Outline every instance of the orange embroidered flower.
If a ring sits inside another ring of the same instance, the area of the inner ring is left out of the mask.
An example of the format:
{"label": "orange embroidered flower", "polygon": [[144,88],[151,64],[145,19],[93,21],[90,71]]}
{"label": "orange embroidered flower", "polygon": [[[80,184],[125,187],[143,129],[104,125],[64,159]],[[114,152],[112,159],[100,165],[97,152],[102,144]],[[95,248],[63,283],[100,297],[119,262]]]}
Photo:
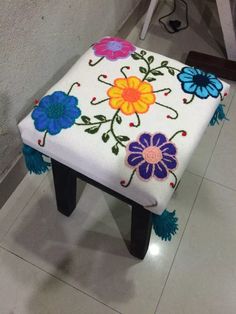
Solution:
{"label": "orange embroidered flower", "polygon": [[107,92],[108,96],[110,97],[109,102],[110,106],[114,109],[120,109],[124,114],[129,115],[136,113],[144,113],[148,111],[150,105],[154,104],[156,98],[154,94],[152,85],[146,82],[142,81],[138,78],[133,76],[126,78],[119,78],[114,81],[114,86],[110,88]]}

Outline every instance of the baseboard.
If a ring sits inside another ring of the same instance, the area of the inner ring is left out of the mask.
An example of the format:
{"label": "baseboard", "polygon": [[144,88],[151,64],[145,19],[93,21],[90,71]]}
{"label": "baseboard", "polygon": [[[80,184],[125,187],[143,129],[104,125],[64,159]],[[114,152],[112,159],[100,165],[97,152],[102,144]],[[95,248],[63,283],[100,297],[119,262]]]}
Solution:
{"label": "baseboard", "polygon": [[[20,155],[1,181],[0,184],[0,210],[2,207],[23,179],[27,172],[24,163],[23,157],[24,156]],[[119,37],[126,38],[132,29],[143,15],[147,9],[149,1],[147,0],[143,1],[141,0],[133,10],[128,17],[121,26],[116,35]]]}
{"label": "baseboard", "polygon": [[0,184],[0,210],[2,207],[11,195],[27,173],[26,168],[24,164],[23,156],[21,155],[20,155],[12,166],[8,171],[1,181]]}

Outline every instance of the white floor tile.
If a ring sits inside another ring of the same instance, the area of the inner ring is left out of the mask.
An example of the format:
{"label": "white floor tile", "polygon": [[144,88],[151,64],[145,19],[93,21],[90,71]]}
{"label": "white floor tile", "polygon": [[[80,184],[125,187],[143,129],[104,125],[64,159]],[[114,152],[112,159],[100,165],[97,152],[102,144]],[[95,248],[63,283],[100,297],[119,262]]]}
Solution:
{"label": "white floor tile", "polygon": [[156,313],[159,314],[220,314],[224,313],[231,314],[235,314],[236,304],[235,292],[236,288],[236,234],[235,230],[236,220],[236,192],[209,181],[205,179],[203,183],[183,238],[158,308]]}
{"label": "white floor tile", "polygon": [[180,220],[180,230],[171,243],[163,242],[153,235],[149,251],[144,261],[140,261],[132,257],[129,253],[121,234],[128,240],[130,225],[130,211],[127,205],[105,194],[91,186],[87,185],[76,209],[72,216],[68,218],[56,211],[56,207],[50,174],[45,180],[39,189],[3,240],[3,246],[28,260],[34,264],[84,291],[119,311],[123,313],[148,314],[154,313],[158,299],[160,295],[182,233],[202,178],[186,172],[175,196],[170,203],[170,209],[176,209]]}
{"label": "white floor tile", "polygon": [[75,289],[63,283],[21,259],[0,248],[0,314],[68,314],[115,314],[116,312],[104,305],[89,297]]}
{"label": "white floor tile", "polygon": [[40,176],[27,174],[20,184],[16,189],[8,200],[0,210],[0,243],[2,238],[14,221],[19,214],[29,201],[45,177],[45,175]]}
{"label": "white floor tile", "polygon": [[[223,126],[223,122],[221,121],[213,126],[209,126],[206,131],[194,153],[189,164],[187,169],[191,172],[198,175],[203,176],[204,176],[215,146],[221,129]],[[226,97],[222,103],[222,104],[226,105],[224,110],[228,117],[228,111],[236,90],[236,86],[234,85],[233,85],[228,96]],[[228,122],[227,120],[225,123],[227,124]]]}
{"label": "white floor tile", "polygon": [[229,111],[228,116],[230,121],[226,122],[223,127],[218,141],[215,149],[213,153],[211,161],[207,170],[206,177],[212,180],[220,183],[228,187],[232,188],[236,190],[236,167],[235,163],[236,157],[236,141],[235,137],[236,131],[236,108],[235,104],[236,102],[236,94],[232,101]]}

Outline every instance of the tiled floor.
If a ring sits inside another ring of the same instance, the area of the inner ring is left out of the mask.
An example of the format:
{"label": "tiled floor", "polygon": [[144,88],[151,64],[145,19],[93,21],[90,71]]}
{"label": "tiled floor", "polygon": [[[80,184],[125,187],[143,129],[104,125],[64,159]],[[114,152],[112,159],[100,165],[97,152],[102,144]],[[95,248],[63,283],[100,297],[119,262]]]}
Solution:
{"label": "tiled floor", "polygon": [[[169,206],[178,212],[180,227],[179,232],[170,243],[162,242],[153,234],[148,253],[144,261],[138,261],[129,254],[123,238],[128,239],[130,211],[126,205],[91,186],[80,183],[78,189],[83,193],[72,216],[67,218],[56,211],[51,174],[39,177],[27,175],[0,212],[0,314],[60,314],[81,313],[172,314],[209,314],[236,313],[236,173],[234,162],[236,158],[236,144],[235,140],[236,128],[236,85],[234,84],[226,103],[230,121],[209,128],[195,153],[178,189]],[[185,51],[194,49],[222,56],[221,50],[212,36],[212,32],[206,30],[206,23],[201,16],[200,6],[194,11],[193,5],[189,10],[198,13],[190,18],[190,27],[187,31],[172,35],[165,33],[160,27],[157,21],[157,14],[164,14],[166,9],[161,6],[161,13],[158,11],[145,41],[139,41],[138,36],[141,24],[136,25],[129,36],[129,40],[146,49],[153,50],[184,61]],[[211,14],[212,31],[217,32],[217,16]],[[208,10],[205,8],[202,15],[206,20]]]}

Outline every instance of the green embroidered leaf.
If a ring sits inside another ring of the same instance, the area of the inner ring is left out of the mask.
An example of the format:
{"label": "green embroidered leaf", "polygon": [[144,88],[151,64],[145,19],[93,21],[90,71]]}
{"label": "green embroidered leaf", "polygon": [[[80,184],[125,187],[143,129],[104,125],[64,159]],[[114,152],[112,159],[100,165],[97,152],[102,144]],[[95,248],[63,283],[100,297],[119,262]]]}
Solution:
{"label": "green embroidered leaf", "polygon": [[162,61],[161,64],[161,66],[166,66],[168,63],[168,61]]}
{"label": "green embroidered leaf", "polygon": [[157,78],[153,78],[149,77],[151,78],[146,78],[147,81],[150,82],[157,80],[155,79]]}
{"label": "green embroidered leaf", "polygon": [[108,133],[104,133],[102,136],[102,139],[105,144],[109,139],[110,137]]}
{"label": "green embroidered leaf", "polygon": [[148,59],[149,64],[150,64],[154,61],[154,57],[153,56],[149,56]]}
{"label": "green embroidered leaf", "polygon": [[165,75],[160,71],[155,69],[150,72],[155,76],[162,75]]}
{"label": "green embroidered leaf", "polygon": [[106,121],[106,117],[103,115],[97,115],[93,117],[96,118],[98,120],[103,122]]}
{"label": "green embroidered leaf", "polygon": [[90,122],[90,118],[84,115],[82,117],[81,115],[81,120],[86,124],[88,124]]}
{"label": "green embroidered leaf", "polygon": [[141,56],[139,54],[135,53],[133,53],[132,55],[131,53],[131,57],[135,60],[137,60],[141,59]]}
{"label": "green embroidered leaf", "polygon": [[175,75],[175,71],[171,68],[168,68],[169,75],[170,73],[173,77]]}
{"label": "green embroidered leaf", "polygon": [[99,124],[98,126],[94,126],[90,128],[86,129],[85,128],[85,132],[89,133],[90,134],[94,134],[99,130],[100,126]]}
{"label": "green embroidered leaf", "polygon": [[112,148],[112,153],[116,155],[118,155],[119,152],[119,148],[117,144],[115,144]]}
{"label": "green embroidered leaf", "polygon": [[121,125],[122,119],[118,114],[116,117],[116,121],[119,125],[120,123]]}
{"label": "green embroidered leaf", "polygon": [[119,135],[118,137],[117,135],[117,139],[119,139],[121,141],[128,141],[131,139],[128,137],[123,135]]}
{"label": "green embroidered leaf", "polygon": [[142,56],[146,55],[147,52],[143,50],[141,50],[140,53]]}
{"label": "green embroidered leaf", "polygon": [[146,74],[147,72],[147,70],[143,67],[139,67],[139,71],[142,73]]}

